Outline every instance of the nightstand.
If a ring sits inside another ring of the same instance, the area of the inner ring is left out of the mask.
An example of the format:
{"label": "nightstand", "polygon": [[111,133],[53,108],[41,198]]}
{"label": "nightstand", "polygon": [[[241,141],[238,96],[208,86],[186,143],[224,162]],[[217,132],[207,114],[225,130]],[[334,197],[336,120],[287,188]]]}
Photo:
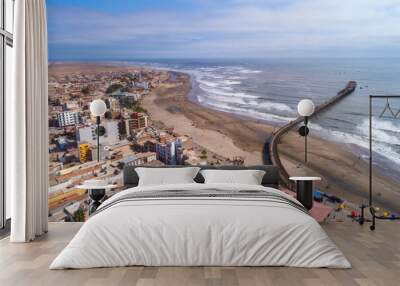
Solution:
{"label": "nightstand", "polygon": [[89,215],[90,215],[95,212],[102,202],[101,201],[105,196],[107,188],[108,189],[112,189],[118,187],[115,185],[111,184],[107,184],[104,182],[97,182],[89,181],[87,182],[86,182],[82,185],[77,186],[77,188],[82,189],[87,189],[89,194],[90,200],[89,211]]}
{"label": "nightstand", "polygon": [[301,203],[302,203],[305,208],[309,210],[312,208],[313,204],[313,182],[315,181],[319,181],[322,179],[319,177],[309,177],[305,176],[303,177],[290,177],[289,179],[296,182],[296,199]]}

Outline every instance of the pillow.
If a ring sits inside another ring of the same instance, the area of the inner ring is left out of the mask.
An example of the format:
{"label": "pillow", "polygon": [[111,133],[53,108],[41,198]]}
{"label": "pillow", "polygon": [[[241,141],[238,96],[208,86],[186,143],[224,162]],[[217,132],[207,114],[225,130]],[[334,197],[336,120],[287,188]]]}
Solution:
{"label": "pillow", "polygon": [[138,175],[139,179],[138,187],[139,186],[157,185],[176,184],[195,183],[194,179],[201,168],[197,167],[172,168],[148,168],[138,167],[134,169]]}
{"label": "pillow", "polygon": [[217,170],[207,169],[200,172],[204,178],[206,184],[211,183],[231,183],[238,184],[257,185],[261,185],[264,176],[266,172],[261,170]]}

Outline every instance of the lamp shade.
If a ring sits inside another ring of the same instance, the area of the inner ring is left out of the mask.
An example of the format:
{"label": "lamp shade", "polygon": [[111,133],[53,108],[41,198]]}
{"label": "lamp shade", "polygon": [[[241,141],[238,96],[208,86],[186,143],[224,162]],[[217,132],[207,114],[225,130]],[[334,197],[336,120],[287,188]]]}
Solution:
{"label": "lamp shade", "polygon": [[92,114],[92,115],[97,116],[103,116],[105,113],[107,109],[106,103],[103,100],[99,99],[95,99],[90,105],[90,110]]}
{"label": "lamp shade", "polygon": [[302,116],[306,117],[311,116],[314,112],[315,108],[314,104],[311,100],[307,99],[303,99],[305,100],[301,100],[298,105],[298,113]]}

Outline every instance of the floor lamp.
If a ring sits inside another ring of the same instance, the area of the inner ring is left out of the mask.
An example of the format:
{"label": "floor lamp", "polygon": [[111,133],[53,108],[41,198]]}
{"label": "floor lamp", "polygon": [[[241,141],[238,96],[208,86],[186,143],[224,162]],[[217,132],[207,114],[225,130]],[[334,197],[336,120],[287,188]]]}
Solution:
{"label": "floor lamp", "polygon": [[90,105],[90,110],[92,115],[96,117],[96,121],[97,127],[96,126],[97,144],[97,162],[101,161],[100,160],[100,136],[104,135],[105,131],[104,128],[101,128],[100,123],[100,119],[105,113],[107,109],[106,103],[103,100],[99,99],[95,99]]}
{"label": "floor lamp", "polygon": [[309,133],[308,124],[308,120],[310,116],[314,113],[315,107],[314,103],[309,99],[304,99],[299,102],[298,107],[298,111],[299,115],[304,117],[304,126],[300,127],[299,132],[299,134],[305,138],[305,155],[304,160],[306,164],[307,162],[307,151],[308,153],[307,146],[307,137]]}

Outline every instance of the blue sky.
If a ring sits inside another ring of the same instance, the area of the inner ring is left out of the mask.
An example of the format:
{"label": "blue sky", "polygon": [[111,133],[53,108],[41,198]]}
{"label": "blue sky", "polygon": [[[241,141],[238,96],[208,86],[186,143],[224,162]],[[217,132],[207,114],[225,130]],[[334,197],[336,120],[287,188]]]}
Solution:
{"label": "blue sky", "polygon": [[170,0],[166,1],[156,0],[47,0],[50,59],[83,60],[162,58],[262,58],[295,57],[398,57],[400,49],[400,2],[396,0],[269,0]]}

